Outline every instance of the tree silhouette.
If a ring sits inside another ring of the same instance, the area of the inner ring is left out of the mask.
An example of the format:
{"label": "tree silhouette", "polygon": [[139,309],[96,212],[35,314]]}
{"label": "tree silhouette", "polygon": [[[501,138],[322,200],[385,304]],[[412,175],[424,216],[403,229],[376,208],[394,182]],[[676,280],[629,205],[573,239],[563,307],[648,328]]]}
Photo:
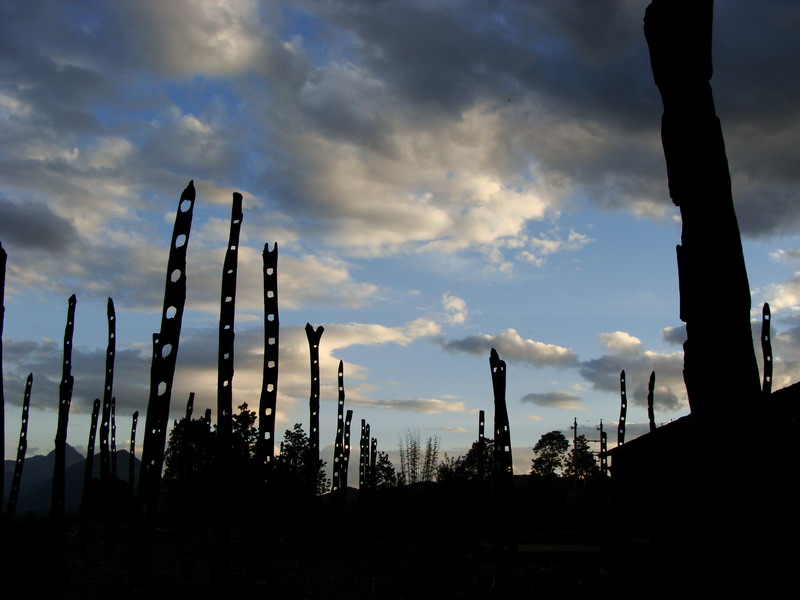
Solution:
{"label": "tree silhouette", "polygon": [[596,460],[590,449],[587,438],[583,435],[578,435],[576,438],[565,468],[565,475],[580,479],[585,479],[599,475],[599,468]]}
{"label": "tree silhouette", "polygon": [[535,457],[532,461],[532,465],[531,474],[543,477],[556,477],[560,475],[565,463],[567,453],[569,446],[567,439],[562,432],[556,430],[547,433],[541,436],[539,440],[533,448]]}
{"label": "tree silhouette", "polygon": [[[301,488],[306,482],[310,469],[305,466],[309,456],[309,438],[300,423],[296,423],[291,430],[286,430],[284,434],[284,440],[281,444],[281,452],[275,459],[275,472],[276,480],[281,485]],[[318,465],[314,471],[316,478],[314,489],[317,495],[327,492],[330,483],[325,474],[325,461],[317,459]]]}
{"label": "tree silhouette", "polygon": [[378,452],[376,460],[375,470],[373,475],[376,488],[394,487],[398,485],[398,477],[394,466],[391,462],[386,452]]}

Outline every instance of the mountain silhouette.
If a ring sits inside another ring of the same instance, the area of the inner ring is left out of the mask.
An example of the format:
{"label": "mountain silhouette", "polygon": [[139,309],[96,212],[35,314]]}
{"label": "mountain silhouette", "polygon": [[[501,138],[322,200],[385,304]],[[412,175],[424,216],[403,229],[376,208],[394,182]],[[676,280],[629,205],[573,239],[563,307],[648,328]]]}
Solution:
{"label": "mountain silhouette", "polygon": [[[47,454],[27,457],[24,464],[16,513],[22,515],[30,512],[37,516],[46,516],[50,510],[52,482],[55,454],[54,450]],[[85,457],[72,446],[67,445],[66,450],[65,493],[65,512],[77,512],[81,502],[85,473]],[[120,481],[128,482],[129,473],[130,453],[126,450],[116,451],[117,477]],[[4,465],[4,490],[3,507],[7,507],[16,460],[5,460]],[[93,478],[100,478],[101,458],[98,452],[93,459]],[[140,463],[138,457],[135,461],[134,478],[138,479]]]}

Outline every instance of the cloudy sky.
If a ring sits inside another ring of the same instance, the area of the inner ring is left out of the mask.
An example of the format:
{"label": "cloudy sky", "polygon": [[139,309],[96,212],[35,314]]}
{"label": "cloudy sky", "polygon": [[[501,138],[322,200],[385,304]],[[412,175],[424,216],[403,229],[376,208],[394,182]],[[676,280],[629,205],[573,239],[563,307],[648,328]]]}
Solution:
{"label": "cloudy sky", "polygon": [[[8,254],[4,347],[7,458],[14,457],[25,376],[34,373],[29,454],[52,450],[67,297],[78,295],[73,363],[76,380],[68,441],[85,448],[92,400],[101,395],[106,338],[105,303],[110,295],[117,306],[117,445],[126,446],[133,410],[145,411],[151,336],[159,327],[168,246],[179,194],[194,179],[197,199],[188,252],[188,298],[173,401],[174,417],[182,414],[189,392],[197,393],[197,411],[214,404],[219,289],[233,191],[245,195],[237,303],[234,403],[257,406],[261,383],[262,315],[261,253],[265,243],[278,244],[281,339],[278,428],[308,421],[308,349],[303,326],[322,325],[322,439],[335,437],[336,364],[344,359],[348,407],[369,422],[382,450],[393,450],[406,427],[439,438],[448,454],[461,454],[477,436],[478,409],[492,410],[489,349],[495,347],[508,364],[508,401],[517,472],[529,470],[531,447],[544,432],[577,425],[591,440],[602,418],[614,442],[621,368],[628,373],[630,431],[646,426],[645,394],[650,371],[657,371],[656,420],[664,423],[689,412],[681,376],[682,354],[674,247],[681,237],[677,211],[669,201],[659,132],[661,104],[650,70],[641,24],[647,0],[569,1],[297,1],[204,0],[136,1],[2,0],[0,12],[0,240]],[[764,301],[772,304],[777,387],[800,380],[800,174],[799,3],[785,0],[725,0],[716,6],[713,87],[726,141],[752,292],[755,327]]]}

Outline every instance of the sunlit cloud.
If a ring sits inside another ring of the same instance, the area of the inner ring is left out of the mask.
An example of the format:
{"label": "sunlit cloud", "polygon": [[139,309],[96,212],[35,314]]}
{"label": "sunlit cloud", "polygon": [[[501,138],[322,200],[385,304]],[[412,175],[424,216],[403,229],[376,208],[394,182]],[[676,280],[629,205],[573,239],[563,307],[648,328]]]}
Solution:
{"label": "sunlit cloud", "polygon": [[570,349],[529,339],[523,339],[515,329],[508,329],[497,335],[490,335],[486,334],[472,336],[459,340],[452,340],[443,342],[443,347],[450,352],[459,351],[474,354],[488,354],[491,348],[495,348],[504,360],[529,364],[535,366],[546,366],[567,367],[577,365],[577,357]]}

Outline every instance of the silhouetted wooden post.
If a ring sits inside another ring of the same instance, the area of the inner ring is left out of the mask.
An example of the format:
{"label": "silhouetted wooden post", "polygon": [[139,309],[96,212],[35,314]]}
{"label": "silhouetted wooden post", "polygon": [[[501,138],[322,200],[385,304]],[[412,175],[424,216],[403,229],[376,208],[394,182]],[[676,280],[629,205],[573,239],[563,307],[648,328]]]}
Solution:
{"label": "silhouetted wooden post", "polygon": [[135,444],[139,413],[138,411],[134,411],[132,418],[132,423],[130,441],[129,473],[129,482],[132,490],[135,492],[136,487],[135,476]]}
{"label": "silhouetted wooden post", "polygon": [[361,419],[360,449],[359,462],[359,499],[365,498],[366,494],[367,468],[369,453],[369,447],[368,426],[365,419]]}
{"label": "silhouetted wooden post", "polygon": [[607,449],[607,433],[604,429],[602,419],[598,428],[600,433],[600,464],[601,472],[603,476],[607,476],[608,472]]}
{"label": "silhouetted wooden post", "polygon": [[761,389],[750,324],[750,291],[737,220],[733,206],[730,177],[721,127],[715,109],[710,81],[712,74],[712,0],[654,0],[646,10],[644,31],[647,40],[654,79],[663,101],[662,136],[671,199],[680,209],[682,225],[681,245],[677,246],[680,295],[680,318],[686,323],[687,339],[684,345],[684,376],[692,414],[704,434],[724,436],[741,424],[741,417],[759,396]]}
{"label": "silhouetted wooden post", "polygon": [[771,393],[773,373],[773,361],[770,332],[771,314],[769,303],[765,303],[762,310],[762,320],[761,341],[763,361],[763,373],[762,392],[764,396],[769,396]]}
{"label": "silhouetted wooden post", "polygon": [[305,328],[310,352],[310,365],[311,387],[309,403],[310,425],[307,460],[306,459],[307,479],[308,483],[311,487],[311,496],[315,495],[320,456],[319,451],[319,426],[320,390],[319,343],[324,330],[321,325],[315,330],[308,322]]}
{"label": "silhouetted wooden post", "polygon": [[350,440],[351,436],[351,426],[353,411],[351,410],[347,410],[345,419],[344,432],[343,454],[342,473],[341,477],[342,483],[343,495],[345,495],[348,482],[348,475],[351,446]]}
{"label": "silhouetted wooden post", "polygon": [[8,504],[8,514],[11,518],[15,516],[24,463],[27,447],[27,432],[29,419],[31,394],[33,379],[33,375],[31,372],[27,378],[22,407],[21,426],[17,454]]}
{"label": "silhouetted wooden post", "polygon": [[69,298],[67,322],[65,329],[62,368],[62,376],[59,387],[59,404],[57,430],[55,440],[54,468],[52,483],[51,506],[51,515],[59,531],[64,512],[65,492],[65,475],[66,443],[69,417],[74,381],[71,371],[72,345],[76,302],[76,298],[74,294]]}
{"label": "silhouetted wooden post", "polygon": [[506,362],[501,360],[496,350],[492,347],[489,358],[494,398],[494,460],[492,478],[493,491],[495,534],[495,546],[504,551],[511,552],[516,551],[516,540],[510,525],[510,517],[513,512],[510,505],[512,499],[513,477],[513,467],[511,447],[510,427],[506,403]]}
{"label": "silhouetted wooden post", "polygon": [[229,240],[224,260],[221,289],[219,329],[217,401],[218,414],[217,419],[222,451],[218,454],[229,456],[230,450],[232,407],[232,381],[234,373],[234,336],[235,306],[238,263],[238,248],[242,217],[242,194],[234,193],[233,198],[230,225]]}
{"label": "silhouetted wooden post", "polygon": [[262,256],[263,262],[264,310],[264,352],[261,395],[259,405],[259,434],[257,446],[257,456],[262,482],[269,482],[271,478],[274,456],[275,424],[277,405],[279,354],[279,321],[277,276],[278,246],[276,242],[271,252],[268,244],[265,244]]}
{"label": "silhouetted wooden post", "polygon": [[107,318],[108,328],[105,377],[102,407],[102,418],[100,432],[101,477],[104,499],[110,500],[111,459],[110,452],[111,405],[113,382],[115,351],[115,313],[113,301],[109,296],[107,303]]}
{"label": "silhouetted wooden post", "polygon": [[195,394],[194,392],[190,392],[187,402],[186,410],[185,415],[185,419],[187,422],[191,421],[191,416],[192,418],[194,404]]}
{"label": "silhouetted wooden post", "polygon": [[231,212],[229,238],[224,261],[221,288],[219,330],[218,358],[217,405],[218,410],[217,425],[218,446],[216,456],[217,469],[216,478],[216,567],[213,571],[215,581],[219,585],[223,585],[227,578],[225,561],[227,560],[227,525],[230,513],[232,481],[231,474],[232,398],[232,387],[234,372],[234,337],[236,288],[238,267],[238,249],[242,218],[242,195],[234,192]]}
{"label": "silhouetted wooden post", "polygon": [[91,485],[93,464],[95,449],[95,443],[97,428],[97,424],[101,408],[101,400],[98,398],[94,400],[91,418],[86,460],[84,464],[84,478],[80,510],[81,542],[85,542],[85,532],[88,516],[90,500],[90,489]]}
{"label": "silhouetted wooden post", "polygon": [[377,452],[377,439],[373,437],[371,439],[370,450],[368,474],[368,481],[370,493],[376,488],[376,474]]}
{"label": "silhouetted wooden post", "polygon": [[622,370],[620,376],[620,416],[618,426],[618,432],[617,445],[619,446],[624,445],[625,437],[627,406],[626,379],[624,370]]}
{"label": "silhouetted wooden post", "polygon": [[480,448],[480,458],[477,464],[477,471],[478,481],[483,484],[485,477],[485,432],[485,410],[479,410],[479,418],[478,441]]}
{"label": "silhouetted wooden post", "polygon": [[[5,411],[4,388],[3,353],[3,341],[4,315],[5,311],[4,300],[5,284],[7,260],[7,255],[0,242],[0,445],[3,464],[5,464]],[[4,489],[4,483],[5,477],[0,483],[0,499],[5,498]]]}
{"label": "silhouetted wooden post", "polygon": [[114,396],[112,396],[111,403],[110,421],[111,427],[110,451],[111,457],[111,475],[112,483],[117,481],[116,444],[116,425],[115,418],[116,400]]}
{"label": "silhouetted wooden post", "polygon": [[338,493],[343,489],[342,482],[342,470],[344,462],[344,413],[345,395],[344,382],[343,361],[340,360],[338,367],[338,392],[337,415],[337,428],[334,449],[333,472],[332,493]]}
{"label": "silhouetted wooden post", "polygon": [[180,339],[180,333],[186,297],[186,255],[191,227],[195,197],[194,182],[190,181],[180,198],[170,246],[160,332],[153,335],[153,359],[151,364],[150,387],[140,477],[138,498],[139,512],[143,518],[142,528],[136,528],[136,534],[143,536],[143,571],[145,577],[149,577],[149,568],[155,536],[155,527],[158,507],[159,491],[164,455],[174,374]]}
{"label": "silhouetted wooden post", "polygon": [[654,412],[654,400],[655,378],[655,371],[652,371],[650,377],[648,387],[647,405],[648,407],[648,416],[650,432],[654,432],[656,430],[656,426]]}

